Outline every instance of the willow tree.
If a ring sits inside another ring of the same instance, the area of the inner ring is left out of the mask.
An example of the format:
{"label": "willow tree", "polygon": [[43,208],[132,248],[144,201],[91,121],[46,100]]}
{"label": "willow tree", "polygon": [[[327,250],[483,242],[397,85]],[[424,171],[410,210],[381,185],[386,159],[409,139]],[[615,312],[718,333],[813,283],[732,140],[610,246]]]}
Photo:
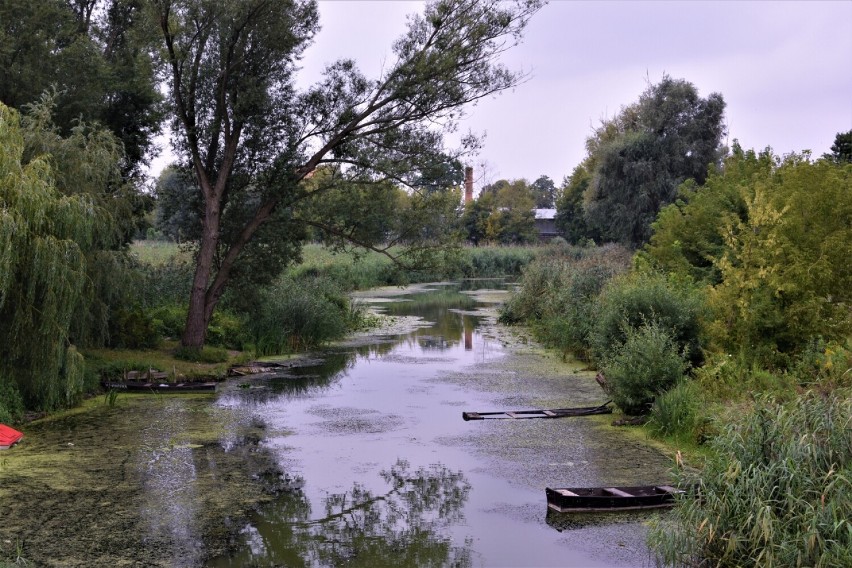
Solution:
{"label": "willow tree", "polygon": [[[203,202],[201,235],[182,345],[200,349],[213,312],[232,275],[259,234],[279,221],[284,240],[295,208],[323,192],[309,191],[300,181],[322,164],[337,164],[348,177],[362,182],[391,179],[416,195],[430,174],[476,144],[474,137],[466,137],[459,150],[446,149],[443,134],[455,130],[466,106],[517,84],[522,77],[498,63],[499,55],[517,42],[529,18],[540,8],[539,0],[441,0],[427,4],[423,14],[409,17],[407,32],[393,44],[393,58],[377,78],[367,79],[349,59],[328,65],[321,82],[301,93],[295,87],[296,62],[319,28],[317,6],[313,0],[157,0],[153,3],[162,34],[162,57],[169,71],[170,95],[178,150],[194,173]],[[237,216],[237,228],[225,243],[224,228]],[[333,184],[327,191],[345,191],[346,184]],[[387,252],[379,243],[362,243]]]}
{"label": "willow tree", "polygon": [[619,116],[601,126],[587,143],[592,176],[584,197],[585,219],[590,229],[597,231],[605,238],[636,248],[647,242],[651,235],[651,225],[661,208],[676,200],[679,185],[688,179],[703,184],[710,168],[718,166],[724,153],[722,142],[724,131],[724,99],[719,93],[712,93],[706,98],[700,98],[694,85],[684,80],[664,76],[660,83],[648,87],[638,102],[622,109]]}
{"label": "willow tree", "polygon": [[17,113],[0,103],[0,382],[5,393],[11,386],[22,395],[27,407],[50,409],[73,402],[82,390],[82,359],[69,339],[72,316],[83,296],[87,280],[86,254],[98,242],[102,216],[89,194],[64,195],[56,189],[51,167],[46,157],[35,157],[24,163],[24,133]]}

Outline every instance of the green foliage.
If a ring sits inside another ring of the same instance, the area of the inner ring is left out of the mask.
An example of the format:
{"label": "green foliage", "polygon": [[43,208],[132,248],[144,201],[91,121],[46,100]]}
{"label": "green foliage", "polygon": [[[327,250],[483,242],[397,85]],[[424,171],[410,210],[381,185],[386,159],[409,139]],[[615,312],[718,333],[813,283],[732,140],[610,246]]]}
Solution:
{"label": "green foliage", "polygon": [[213,314],[208,330],[207,340],[212,345],[220,346],[232,349],[242,349],[247,340],[247,334],[243,320],[240,316],[220,308]]}
{"label": "green foliage", "polygon": [[102,223],[101,212],[87,195],[65,196],[56,191],[48,164],[40,158],[23,165],[24,141],[16,113],[0,104],[0,321],[5,322],[0,329],[0,374],[14,377],[28,407],[52,409],[75,397],[77,357],[70,344],[69,332],[74,312],[80,303],[87,283],[86,253],[92,250]]}
{"label": "green foliage", "polygon": [[682,380],[673,387],[655,398],[648,423],[648,427],[652,433],[660,437],[667,438],[680,442],[695,444],[703,443],[703,425],[707,419],[702,410],[702,394],[698,384],[690,380]]}
{"label": "green foliage", "polygon": [[753,411],[735,421],[713,442],[714,450],[701,472],[678,471],[677,482],[685,486],[698,484],[700,497],[691,495],[679,503],[670,519],[661,521],[652,530],[649,542],[663,564],[677,566],[757,566],[776,567],[797,566],[836,567],[852,565],[852,445],[848,440],[852,424],[852,399],[847,392],[839,391],[832,397],[806,396],[793,403],[783,404],[764,398],[759,400]]}
{"label": "green foliage", "polygon": [[100,126],[79,121],[63,136],[54,121],[58,96],[55,92],[45,94],[37,101],[27,106],[28,112],[21,119],[24,147],[22,163],[26,164],[33,160],[43,160],[49,164],[56,189],[64,195],[84,195],[94,204],[97,215],[91,242],[84,248],[86,277],[81,295],[72,319],[71,335],[76,343],[83,345],[101,345],[108,340],[108,325],[116,325],[111,320],[117,310],[133,302],[132,296],[140,283],[123,248],[144,224],[143,215],[150,201],[122,176],[124,153],[119,140]]}
{"label": "green foliage", "polygon": [[158,336],[168,339],[178,339],[186,322],[187,313],[187,309],[185,305],[173,304],[164,304],[151,309],[149,313],[156,328]]}
{"label": "green foliage", "polygon": [[133,309],[123,308],[116,310],[110,320],[110,331],[108,344],[110,347],[135,349],[154,348],[159,344],[160,336],[157,324],[152,316],[137,306]]}
{"label": "green foliage", "polygon": [[794,396],[797,380],[794,375],[787,373],[773,372],[761,367],[748,357],[744,356],[735,357],[725,354],[711,354],[703,366],[694,370],[694,377],[706,397],[716,400],[731,402],[740,401],[748,398],[754,393],[771,393],[779,399],[786,399]]}
{"label": "green foliage", "polygon": [[798,385],[820,390],[830,391],[842,388],[852,388],[852,351],[847,340],[845,345],[834,342],[827,342],[821,338],[816,338],[798,354],[794,364],[790,367],[788,373],[797,380]]}
{"label": "green foliage", "polygon": [[261,296],[261,302],[249,320],[248,326],[258,355],[279,354],[312,347],[343,336],[359,320],[354,315],[346,295],[334,282],[326,278],[307,276],[296,280],[286,277],[279,278],[274,285],[265,289]]}
{"label": "green foliage", "polygon": [[634,272],[611,281],[599,298],[596,308],[596,324],[590,336],[593,357],[598,361],[606,361],[619,351],[632,331],[653,323],[664,329],[677,346],[677,351],[685,356],[692,365],[699,365],[703,358],[700,342],[701,320],[704,310],[704,298],[702,292],[688,284],[676,281],[655,273]]}
{"label": "green foliage", "polygon": [[529,185],[534,197],[536,208],[554,208],[556,203],[557,189],[552,179],[546,175],[542,175]]}
{"label": "green foliage", "polygon": [[778,160],[769,150],[759,154],[736,147],[720,172],[711,174],[703,188],[688,184],[681,189],[682,200],[664,210],[655,224],[653,239],[641,254],[644,263],[709,285],[709,301],[715,315],[706,327],[716,349],[742,355],[763,365],[785,366],[817,336],[830,341],[844,340],[852,328],[848,312],[852,283],[852,269],[848,260],[852,253],[852,166],[825,160],[811,162],[807,156],[790,155]]}
{"label": "green foliage", "polygon": [[656,398],[677,384],[682,380],[687,369],[686,354],[670,334],[670,330],[657,321],[650,321],[638,327],[624,326],[624,341],[611,351],[600,366],[605,375],[613,402],[628,415],[641,415],[649,412]]}
{"label": "green foliage", "polygon": [[0,101],[20,111],[28,104],[38,101],[45,91],[56,88],[56,118],[60,133],[68,136],[79,120],[102,123],[118,140],[123,149],[121,168],[124,174],[138,174],[158,130],[161,114],[159,93],[150,49],[143,29],[150,21],[141,14],[143,3],[130,0],[115,0],[108,2],[68,2],[61,0],[5,0],[0,5],[0,93]]}
{"label": "green foliage", "polygon": [[195,349],[184,347],[178,347],[174,353],[175,358],[181,360],[190,362],[211,364],[212,363],[220,363],[228,361],[229,357],[226,349],[217,347],[205,346],[201,349]]}
{"label": "green foliage", "polygon": [[835,140],[831,147],[831,154],[823,154],[823,158],[838,163],[852,163],[852,130],[842,133],[837,133]]}
{"label": "green foliage", "polygon": [[501,180],[483,188],[480,197],[466,205],[462,221],[468,240],[473,243],[518,244],[537,242],[538,234],[535,227],[534,209],[536,204],[536,191],[523,179],[511,181]]}
{"label": "green foliage", "polygon": [[714,93],[702,100],[691,83],[664,76],[658,84],[649,86],[635,105],[624,108],[611,124],[604,123],[587,144],[591,178],[584,199],[585,220],[604,237],[635,248],[647,242],[651,234],[651,225],[661,208],[675,200],[678,186],[689,178],[703,184],[710,165],[717,164],[721,156],[721,140],[724,133],[723,116],[725,104],[721,95]]}
{"label": "green foliage", "polygon": [[565,354],[571,352],[583,360],[589,359],[589,337],[596,320],[596,299],[606,283],[616,275],[625,272],[629,265],[629,254],[621,247],[610,245],[604,247],[582,248],[555,244],[548,247],[546,252],[525,268],[520,288],[510,298],[501,311],[500,320],[505,323],[525,322],[531,325],[536,336],[546,344],[558,348]]}
{"label": "green foliage", "polygon": [[848,261],[852,251],[852,165],[837,166],[826,161],[810,162],[798,156],[792,155],[785,158],[771,175],[754,183],[744,197],[748,213],[746,219],[727,218],[721,226],[725,246],[724,253],[715,263],[721,275],[721,282],[710,291],[710,303],[715,316],[709,331],[717,347],[728,352],[746,351],[756,360],[770,364],[779,362],[777,354],[784,356],[797,353],[816,337],[837,340],[846,338],[852,328],[848,305],[852,297],[852,267]]}
{"label": "green foliage", "polygon": [[580,244],[590,241],[601,241],[600,234],[586,223],[583,203],[584,195],[588,189],[592,179],[591,172],[587,167],[590,163],[589,158],[582,164],[577,166],[563,182],[559,198],[556,203],[557,214],[555,220],[556,227],[567,241],[572,244]]}
{"label": "green foliage", "polygon": [[160,232],[171,240],[179,243],[189,240],[197,240],[201,234],[202,195],[190,171],[171,165],[163,170],[157,180],[155,188],[157,199],[155,226]]}
{"label": "green foliage", "polygon": [[162,264],[156,265],[143,264],[139,267],[144,283],[138,291],[138,302],[145,306],[155,306],[185,302],[191,286],[193,273],[193,265],[187,260],[180,258],[174,258]]}
{"label": "green foliage", "polygon": [[23,400],[14,379],[4,374],[0,373],[0,423],[12,424],[16,423],[22,419],[25,410]]}
{"label": "green foliage", "polygon": [[529,247],[481,246],[479,247],[466,247],[462,251],[457,265],[452,263],[445,268],[444,275],[454,277],[460,275],[466,278],[480,278],[511,277],[520,276],[523,270],[536,256],[539,248]]}

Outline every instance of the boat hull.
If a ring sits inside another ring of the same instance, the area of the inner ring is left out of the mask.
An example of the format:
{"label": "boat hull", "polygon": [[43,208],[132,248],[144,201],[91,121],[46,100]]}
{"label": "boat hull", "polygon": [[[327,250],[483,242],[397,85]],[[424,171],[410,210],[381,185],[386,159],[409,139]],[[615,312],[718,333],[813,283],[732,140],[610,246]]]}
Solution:
{"label": "boat hull", "polygon": [[112,390],[132,392],[162,392],[167,393],[171,392],[182,393],[215,392],[217,383],[213,382],[195,383],[169,383],[138,381],[117,382],[105,381],[101,384],[105,389]]}
{"label": "boat hull", "polygon": [[583,416],[612,413],[612,409],[608,402],[602,405],[591,407],[563,408],[536,410],[504,411],[482,412],[472,412],[466,411],[461,414],[464,421],[496,419],[508,419],[557,418]]}
{"label": "boat hull", "polygon": [[684,491],[668,486],[653,486],[616,487],[604,488],[566,488],[558,489],[546,488],[548,508],[561,513],[576,513],[644,510],[670,507],[675,504],[675,497]]}

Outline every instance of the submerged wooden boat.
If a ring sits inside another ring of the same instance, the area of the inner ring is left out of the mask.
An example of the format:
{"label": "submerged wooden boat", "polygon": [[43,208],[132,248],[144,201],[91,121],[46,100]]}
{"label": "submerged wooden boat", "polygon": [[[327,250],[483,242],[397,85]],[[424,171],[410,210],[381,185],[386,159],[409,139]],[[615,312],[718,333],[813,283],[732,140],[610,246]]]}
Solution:
{"label": "submerged wooden boat", "polygon": [[103,381],[102,385],[105,389],[112,390],[134,392],[172,392],[183,393],[212,392],[216,390],[217,382],[188,382],[174,383],[151,381]]}
{"label": "submerged wooden boat", "polygon": [[599,512],[650,509],[674,506],[675,496],[684,493],[683,490],[666,485],[653,486],[582,488],[562,488],[558,489],[546,488],[548,508],[560,513],[573,512]]}
{"label": "submerged wooden boat", "polygon": [[591,407],[563,408],[540,410],[503,411],[485,412],[463,412],[462,415],[464,421],[494,419],[520,419],[543,418],[555,418],[601,414],[607,414],[612,413],[612,408],[608,406],[611,401],[608,401],[602,405]]}
{"label": "submerged wooden boat", "polygon": [[6,450],[23,438],[23,433],[0,423],[0,450]]}

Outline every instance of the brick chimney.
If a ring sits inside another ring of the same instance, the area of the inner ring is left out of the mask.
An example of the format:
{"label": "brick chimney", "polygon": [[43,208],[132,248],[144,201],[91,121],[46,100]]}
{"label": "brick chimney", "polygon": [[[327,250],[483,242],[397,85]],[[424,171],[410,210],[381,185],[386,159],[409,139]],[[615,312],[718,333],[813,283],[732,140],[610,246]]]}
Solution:
{"label": "brick chimney", "polygon": [[470,203],[473,199],[473,168],[469,166],[465,168],[465,194],[464,203],[466,204]]}

